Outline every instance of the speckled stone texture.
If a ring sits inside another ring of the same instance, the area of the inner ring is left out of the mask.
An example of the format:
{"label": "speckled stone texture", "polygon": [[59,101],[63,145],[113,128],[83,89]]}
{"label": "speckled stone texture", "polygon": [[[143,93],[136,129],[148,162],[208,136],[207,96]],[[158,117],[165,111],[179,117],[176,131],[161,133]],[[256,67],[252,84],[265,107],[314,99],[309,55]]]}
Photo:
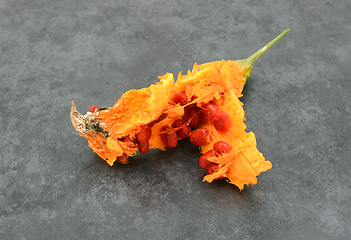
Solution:
{"label": "speckled stone texture", "polygon": [[[349,0],[299,0],[284,1],[268,0],[202,1],[121,1],[93,0],[29,1],[0,1],[0,239],[249,239],[350,239],[351,233],[351,56],[351,4]],[[205,172],[198,166],[199,150],[187,140],[179,141],[179,147],[165,151],[153,150],[146,154],[133,157],[128,165],[117,164],[111,167],[98,157],[72,127],[69,116],[71,100],[75,99],[79,111],[84,112],[93,104],[103,107],[111,106],[126,90],[146,87],[158,81],[157,77],[168,72],[176,74],[190,70],[195,62],[202,63],[217,60],[246,58],[287,28],[291,30],[284,38],[257,61],[245,87],[243,100],[248,129],[256,134],[259,149],[274,167],[259,176],[257,185],[247,187],[242,191],[222,180],[211,184],[201,182]]]}

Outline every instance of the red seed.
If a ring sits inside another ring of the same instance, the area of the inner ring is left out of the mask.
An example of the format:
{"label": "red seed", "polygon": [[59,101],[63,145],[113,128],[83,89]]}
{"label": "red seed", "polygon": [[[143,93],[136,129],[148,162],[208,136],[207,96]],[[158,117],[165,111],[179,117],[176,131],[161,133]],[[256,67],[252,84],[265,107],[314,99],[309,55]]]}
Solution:
{"label": "red seed", "polygon": [[151,136],[151,129],[148,125],[144,125],[140,131],[136,136],[136,138],[137,142],[141,143],[145,143],[148,142]]}
{"label": "red seed", "polygon": [[186,123],[185,122],[183,119],[178,119],[174,121],[172,125],[173,128],[176,129],[183,127]]}
{"label": "red seed", "polygon": [[223,154],[228,153],[232,150],[232,147],[227,142],[223,141],[219,141],[217,142],[213,145],[213,147],[214,151],[219,154]]}
{"label": "red seed", "polygon": [[94,113],[96,109],[99,109],[99,107],[95,105],[93,105],[89,108],[89,112]]}
{"label": "red seed", "polygon": [[189,136],[191,132],[190,128],[188,127],[183,119],[177,119],[172,125],[172,126],[176,131],[177,137],[180,138],[185,138]]}
{"label": "red seed", "polygon": [[118,156],[117,159],[119,161],[122,163],[126,163],[128,160],[128,155],[125,153],[124,152],[122,156]]}
{"label": "red seed", "polygon": [[215,115],[220,111],[218,107],[215,105],[211,103],[207,103],[204,107],[203,114],[203,116],[210,120],[212,120]]}
{"label": "red seed", "polygon": [[148,152],[149,148],[149,143],[147,142],[143,143],[140,143],[139,146],[139,152],[142,154],[146,154]]}
{"label": "red seed", "polygon": [[208,175],[214,174],[213,173],[218,171],[219,169],[219,168],[218,164],[214,163],[210,165],[208,169]]}
{"label": "red seed", "polygon": [[194,106],[185,109],[185,114],[184,116],[185,120],[189,122],[189,127],[195,127],[199,125],[200,119],[200,110],[196,107],[192,107]]}
{"label": "red seed", "polygon": [[215,128],[219,133],[224,133],[228,131],[230,127],[230,119],[229,115],[225,112],[218,112],[214,117],[212,121]]}
{"label": "red seed", "polygon": [[129,135],[125,136],[122,138],[122,140],[123,142],[128,143],[132,143],[133,142]]}
{"label": "red seed", "polygon": [[[218,171],[219,169],[219,168],[218,164],[217,164],[213,163],[215,164],[210,165],[208,169],[208,175],[210,175]],[[219,177],[213,180],[218,180],[223,178],[223,176],[221,176]]]}
{"label": "red seed", "polygon": [[191,129],[187,126],[183,126],[183,127],[177,130],[176,133],[178,138],[186,138],[190,135],[191,131]]}
{"label": "red seed", "polygon": [[209,167],[209,166],[213,163],[209,161],[208,158],[215,156],[215,152],[213,150],[209,150],[209,151],[202,155],[199,159],[199,166],[204,169],[208,169]]}
{"label": "red seed", "polygon": [[203,128],[204,129],[198,129],[194,131],[193,132],[190,136],[190,141],[197,146],[202,146],[208,143],[209,141],[209,132],[208,130]]}
{"label": "red seed", "polygon": [[194,115],[193,116],[189,124],[190,127],[195,127],[199,125],[200,121],[200,115],[199,113]]}
{"label": "red seed", "polygon": [[167,147],[172,148],[176,147],[178,142],[178,138],[176,133],[173,128],[169,127],[163,127],[160,134],[161,140],[165,145]]}
{"label": "red seed", "polygon": [[148,125],[150,128],[157,123],[158,123],[167,117],[167,114],[166,113],[162,113],[160,117],[157,119],[149,123]]}
{"label": "red seed", "polygon": [[132,139],[131,139],[129,135],[125,136],[121,138],[118,139],[118,140],[123,142],[127,145],[134,145],[134,143]]}
{"label": "red seed", "polygon": [[180,104],[182,106],[186,105],[188,103],[188,99],[186,94],[183,92],[179,91],[173,94],[173,102],[177,104]]}

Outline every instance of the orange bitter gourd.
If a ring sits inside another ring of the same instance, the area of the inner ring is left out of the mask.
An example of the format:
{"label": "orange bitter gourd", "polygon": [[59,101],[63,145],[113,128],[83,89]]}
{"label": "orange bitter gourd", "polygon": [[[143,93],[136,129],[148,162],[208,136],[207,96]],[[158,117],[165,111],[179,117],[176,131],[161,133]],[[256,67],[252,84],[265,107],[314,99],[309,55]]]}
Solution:
{"label": "orange bitter gourd", "polygon": [[176,147],[178,139],[190,136],[190,141],[199,146],[203,155],[199,158],[199,163],[202,168],[207,169],[207,174],[203,180],[209,182],[224,178],[230,183],[235,184],[239,189],[243,189],[245,185],[256,184],[258,175],[272,167],[271,162],[267,161],[257,149],[255,135],[251,132],[246,132],[245,119],[243,105],[239,99],[242,95],[244,85],[252,70],[252,66],[257,59],[289,31],[288,28],[268,44],[247,59],[234,61],[217,61],[194,66],[185,76],[179,73],[176,83],[172,73],[159,77],[159,82],[148,87],[137,90],[131,90],[125,93],[121,97],[112,107],[104,108],[93,107],[84,116],[77,111],[74,101],[72,101],[71,118],[73,125],[80,135],[87,139],[91,148],[111,166],[117,160],[123,163],[128,163],[128,157],[135,155],[139,151],[144,155],[149,149],[156,148],[164,150],[168,147]]}

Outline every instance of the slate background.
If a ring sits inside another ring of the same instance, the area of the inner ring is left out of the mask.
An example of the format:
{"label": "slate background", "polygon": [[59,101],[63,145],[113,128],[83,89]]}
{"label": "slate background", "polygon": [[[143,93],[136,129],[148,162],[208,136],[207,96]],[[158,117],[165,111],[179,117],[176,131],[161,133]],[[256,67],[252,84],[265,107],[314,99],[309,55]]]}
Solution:
{"label": "slate background", "polygon": [[[275,0],[169,1],[110,1],[106,0],[16,1],[0,1],[0,230],[0,239],[351,239],[351,192],[350,163],[351,129],[351,42],[351,3],[347,0],[301,0],[279,1]],[[146,87],[158,81],[157,77],[167,72],[178,73],[192,68],[194,62],[203,63],[216,60],[246,58],[287,28],[291,31],[257,62],[245,88],[243,99],[248,129],[256,134],[259,149],[273,164],[273,168],[259,176],[257,185],[246,188],[242,191],[224,181],[209,184],[201,182],[205,172],[198,167],[199,150],[187,140],[180,141],[179,146],[166,152],[154,150],[146,155],[133,157],[128,165],[117,164],[111,168],[87,147],[87,141],[79,136],[70,123],[69,115],[71,100],[75,99],[79,111],[85,112],[90,105],[111,106],[126,90]]]}

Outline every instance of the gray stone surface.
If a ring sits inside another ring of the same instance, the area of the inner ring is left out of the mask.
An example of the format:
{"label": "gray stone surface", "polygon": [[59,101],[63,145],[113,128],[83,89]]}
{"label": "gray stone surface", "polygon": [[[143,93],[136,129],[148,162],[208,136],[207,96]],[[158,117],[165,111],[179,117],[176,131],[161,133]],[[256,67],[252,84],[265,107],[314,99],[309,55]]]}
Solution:
{"label": "gray stone surface", "polygon": [[[42,1],[4,1],[0,2],[0,239],[351,239],[351,146],[351,5],[349,0],[234,1],[110,1],[106,0]],[[288,27],[291,31],[257,62],[245,88],[243,99],[248,129],[256,134],[259,149],[273,164],[273,168],[259,176],[258,184],[240,191],[223,180],[210,184],[201,182],[205,172],[196,165],[200,151],[187,140],[182,140],[177,148],[165,152],[154,150],[146,155],[133,157],[128,165],[109,166],[94,153],[72,127],[69,117],[70,101],[75,99],[79,111],[84,112],[91,105],[110,106],[127,90],[145,87],[156,82],[158,76],[170,72],[177,74],[191,69],[194,62],[202,63],[217,60],[246,58]]]}

